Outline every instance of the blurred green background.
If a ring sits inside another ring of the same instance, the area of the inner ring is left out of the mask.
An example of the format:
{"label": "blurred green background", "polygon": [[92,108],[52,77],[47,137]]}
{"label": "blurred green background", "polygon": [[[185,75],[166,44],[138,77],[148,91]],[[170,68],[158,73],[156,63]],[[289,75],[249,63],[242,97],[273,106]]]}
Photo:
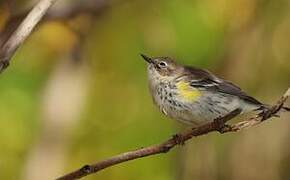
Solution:
{"label": "blurred green background", "polygon": [[[119,153],[161,142],[185,127],[163,116],[153,104],[147,88],[146,67],[138,53],[142,53],[152,56],[171,56],[176,58],[180,63],[205,68],[239,85],[248,93],[269,104],[274,103],[290,85],[290,2],[286,0],[214,0],[160,0],[156,1],[126,0],[111,1],[99,0],[59,0],[13,58],[11,65],[0,77],[0,179],[22,179],[26,180],[53,179],[85,164],[92,163]],[[282,118],[264,123],[259,126],[237,133],[221,135],[214,133],[193,139],[184,146],[175,148],[167,154],[149,157],[121,164],[107,169],[83,179],[130,180],[225,180],[229,179],[282,180],[290,179],[290,127],[289,114],[284,114]],[[22,0],[7,0],[0,3],[0,43],[5,40],[36,1]]]}

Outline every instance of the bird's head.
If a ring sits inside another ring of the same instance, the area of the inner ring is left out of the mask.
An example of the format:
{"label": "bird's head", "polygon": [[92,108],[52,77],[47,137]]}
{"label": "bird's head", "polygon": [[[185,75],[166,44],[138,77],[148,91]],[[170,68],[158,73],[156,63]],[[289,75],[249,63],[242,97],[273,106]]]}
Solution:
{"label": "bird's head", "polygon": [[154,57],[152,58],[145,55],[141,54],[142,58],[148,63],[148,75],[153,78],[158,78],[162,79],[171,78],[175,78],[181,75],[183,71],[183,66],[180,65],[175,62],[172,58],[168,57]]}

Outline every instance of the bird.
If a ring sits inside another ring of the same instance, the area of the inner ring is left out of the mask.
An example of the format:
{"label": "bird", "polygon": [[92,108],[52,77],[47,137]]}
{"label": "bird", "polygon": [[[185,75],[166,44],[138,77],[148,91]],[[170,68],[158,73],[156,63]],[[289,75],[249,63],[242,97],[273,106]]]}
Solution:
{"label": "bird", "polygon": [[[189,125],[193,127],[197,127],[214,121],[215,119],[223,117],[234,111],[237,112],[232,118],[240,114],[256,111],[262,113],[267,111],[270,106],[263,103],[246,93],[239,87],[231,82],[218,77],[209,71],[204,69],[180,64],[174,59],[170,57],[150,57],[144,54],[140,54],[143,60],[145,60],[147,64],[147,73],[149,84],[149,88],[154,104],[156,104],[161,112],[167,116],[180,122]],[[283,107],[285,109],[289,111],[289,108]]]}

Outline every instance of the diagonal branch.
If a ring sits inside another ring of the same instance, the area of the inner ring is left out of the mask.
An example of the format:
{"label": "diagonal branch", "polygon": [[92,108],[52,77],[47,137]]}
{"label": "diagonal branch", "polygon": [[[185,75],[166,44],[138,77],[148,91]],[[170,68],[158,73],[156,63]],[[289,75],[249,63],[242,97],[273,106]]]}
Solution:
{"label": "diagonal branch", "polygon": [[27,38],[31,33],[32,31],[42,18],[48,10],[56,1],[57,0],[40,0],[28,14],[21,24],[19,26],[9,38],[3,45],[0,50],[0,72],[1,72],[8,66],[11,59],[14,54],[18,48]]}
{"label": "diagonal branch", "polygon": [[182,144],[193,137],[198,136],[204,135],[210,132],[217,131],[222,133],[235,132],[257,125],[272,117],[276,117],[283,107],[284,104],[290,95],[290,87],[283,96],[278,100],[276,104],[271,107],[266,111],[253,117],[248,120],[244,121],[231,125],[225,125],[223,124],[232,118],[237,114],[239,110],[235,110],[223,117],[216,119],[214,122],[206,124],[197,128],[190,129],[183,132],[181,134],[175,135],[173,137],[162,143],[139,149],[123,153],[109,158],[91,165],[86,165],[79,169],[60,177],[56,180],[69,180],[78,179],[97,172],[103,169],[128,161],[144,157],[164,153],[166,153],[170,150],[177,145]]}

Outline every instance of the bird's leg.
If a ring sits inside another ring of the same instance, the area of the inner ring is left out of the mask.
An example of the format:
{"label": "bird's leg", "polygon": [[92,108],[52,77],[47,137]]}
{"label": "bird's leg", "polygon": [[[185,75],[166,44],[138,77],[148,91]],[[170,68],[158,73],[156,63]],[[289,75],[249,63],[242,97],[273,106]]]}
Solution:
{"label": "bird's leg", "polygon": [[226,122],[233,118],[239,114],[240,114],[242,110],[238,108],[234,110],[222,117],[217,117],[219,118],[214,119],[213,124],[215,128],[218,132],[223,133],[230,131],[231,131],[232,127],[230,125],[226,124]]}
{"label": "bird's leg", "polygon": [[176,144],[181,145],[185,145],[185,140],[182,134],[174,134],[176,135],[172,135],[174,136],[172,137]]}
{"label": "bird's leg", "polygon": [[213,122],[213,124],[215,128],[218,132],[222,134],[226,132],[231,130],[231,126],[225,123],[223,118],[216,118]]}

